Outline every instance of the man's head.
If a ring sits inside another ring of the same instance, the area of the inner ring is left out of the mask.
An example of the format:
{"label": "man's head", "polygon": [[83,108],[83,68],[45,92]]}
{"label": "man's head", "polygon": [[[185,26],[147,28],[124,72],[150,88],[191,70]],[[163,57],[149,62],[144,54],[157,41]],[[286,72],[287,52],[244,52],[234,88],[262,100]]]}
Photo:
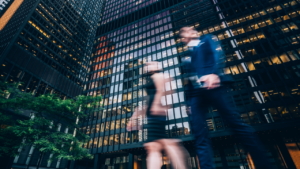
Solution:
{"label": "man's head", "polygon": [[198,39],[199,37],[198,33],[194,28],[188,27],[184,27],[180,29],[180,33],[181,41],[186,44],[187,44],[193,39]]}

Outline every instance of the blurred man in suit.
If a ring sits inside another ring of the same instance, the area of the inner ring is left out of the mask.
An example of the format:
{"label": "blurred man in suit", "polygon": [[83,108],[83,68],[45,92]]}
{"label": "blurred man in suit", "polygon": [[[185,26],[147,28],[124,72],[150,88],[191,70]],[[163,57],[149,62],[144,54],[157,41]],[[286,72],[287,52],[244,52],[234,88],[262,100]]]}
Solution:
{"label": "blurred man in suit", "polygon": [[189,103],[191,107],[192,129],[196,140],[195,145],[201,169],[214,169],[213,155],[210,140],[208,137],[207,125],[205,115],[208,109],[208,106],[214,106],[229,125],[240,141],[243,145],[246,151],[249,152],[255,165],[256,169],[267,169],[271,168],[270,166],[263,147],[254,133],[253,129],[249,126],[243,123],[239,116],[239,114],[233,107],[232,103],[229,101],[225,87],[233,81],[231,77],[226,75],[223,73],[224,63],[224,56],[220,45],[216,36],[210,35],[204,35],[200,37],[198,36],[198,32],[192,28],[188,27],[183,27],[180,31],[181,41],[186,44],[190,51],[191,58],[186,60],[186,69],[189,76],[189,89],[187,93],[189,99]]}

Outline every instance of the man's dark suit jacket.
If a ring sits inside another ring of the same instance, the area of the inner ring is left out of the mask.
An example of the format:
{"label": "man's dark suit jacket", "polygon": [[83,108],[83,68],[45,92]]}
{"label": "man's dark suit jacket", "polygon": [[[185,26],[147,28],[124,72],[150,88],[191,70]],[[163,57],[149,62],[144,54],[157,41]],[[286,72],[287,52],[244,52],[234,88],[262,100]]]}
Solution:
{"label": "man's dark suit jacket", "polygon": [[[203,76],[211,74],[215,74],[219,76],[221,83],[221,85],[224,85],[231,84],[233,81],[232,77],[224,74],[223,71],[225,64],[225,56],[222,50],[218,40],[216,36],[208,34],[204,35],[199,38],[200,42],[199,42],[198,46],[193,47],[193,48],[190,54],[191,55],[191,59],[183,60],[185,69],[189,77],[190,76],[197,75],[198,77],[199,78]],[[193,96],[193,95],[197,94],[197,89],[193,89],[193,85],[189,84],[188,83],[188,88],[187,95]]]}

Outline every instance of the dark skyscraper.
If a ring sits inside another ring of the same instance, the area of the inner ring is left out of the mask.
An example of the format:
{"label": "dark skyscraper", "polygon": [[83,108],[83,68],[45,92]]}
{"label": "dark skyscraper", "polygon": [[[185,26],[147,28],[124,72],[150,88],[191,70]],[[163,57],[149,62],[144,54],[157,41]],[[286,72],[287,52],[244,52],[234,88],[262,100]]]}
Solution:
{"label": "dark skyscraper", "polygon": [[[1,23],[1,45],[0,50],[2,66],[2,75],[11,82],[20,80],[25,83],[22,88],[23,91],[35,93],[39,95],[45,92],[51,93],[53,92],[59,94],[62,98],[66,96],[73,97],[81,93],[86,74],[88,64],[91,51],[91,44],[96,31],[95,26],[98,20],[99,13],[98,9],[101,5],[100,1],[90,1],[86,4],[82,3],[76,4],[72,1],[34,1],[14,1],[1,19],[8,21],[6,25],[5,21]],[[12,67],[11,62],[16,66],[9,72]],[[36,77],[31,77],[32,73]],[[35,78],[41,78],[41,81]],[[24,72],[25,69],[29,72]]]}
{"label": "dark skyscraper", "polygon": [[[0,21],[0,74],[2,78],[10,82],[23,82],[23,85],[19,87],[21,91],[29,92],[36,96],[47,93],[54,93],[58,95],[63,99],[67,97],[72,98],[82,93],[84,83],[90,60],[93,42],[96,32],[96,27],[99,20],[102,6],[102,0],[91,0],[87,1],[83,0],[10,0],[1,12]],[[29,165],[34,167],[37,163],[39,151],[32,147],[21,147],[19,156],[15,157],[13,168],[23,168]],[[56,160],[48,163],[50,153],[44,157],[41,167],[66,168],[69,162],[65,160]]]}
{"label": "dark skyscraper", "polygon": [[[190,118],[187,112],[184,80],[186,75],[181,61],[189,57],[188,49],[179,39],[179,29],[184,26],[194,27],[200,35],[213,34],[220,42],[225,55],[226,68],[223,73],[232,75],[235,81],[228,91],[235,106],[244,122],[252,126],[265,146],[274,169],[291,169],[300,168],[300,139],[299,135],[300,77],[300,28],[300,0],[126,0],[10,0],[0,13],[0,76],[9,82],[24,82],[20,90],[37,95],[48,93],[56,93],[63,98],[67,97],[71,98],[80,94],[103,96],[103,110],[94,112],[85,119],[81,119],[82,125],[81,130],[92,138],[84,145],[94,155],[95,159],[77,161],[70,166],[66,160],[47,161],[51,154],[46,154],[40,167],[56,168],[133,169],[146,169],[146,153],[142,145],[147,139],[147,129],[127,132],[126,125],[135,108],[144,107],[146,93],[143,89],[143,63],[154,60],[159,62],[167,79],[172,76],[173,80],[165,84],[165,91],[175,90],[172,95],[165,95],[162,99],[163,105],[174,105],[167,112],[166,136],[181,139],[191,155],[189,162],[193,169],[199,168],[193,145],[193,133],[190,128]],[[220,116],[217,109],[212,107],[207,110],[207,125],[213,145],[214,161],[217,169],[254,169],[251,156],[245,152],[239,141],[231,134],[228,124]],[[21,147],[19,156],[15,157],[13,168],[23,168],[28,165],[36,166],[39,152],[32,147]],[[165,168],[171,169],[169,160],[164,155],[162,161]],[[139,118],[140,122],[147,123],[145,119]]]}
{"label": "dark skyscraper", "polygon": [[[165,84],[165,91],[176,90],[173,95],[167,95],[162,98],[162,104],[174,106],[168,110],[168,124],[166,128],[166,136],[181,139],[191,154],[190,163],[193,168],[199,168],[193,146],[193,139],[189,117],[186,110],[185,86],[184,79],[186,75],[182,66],[181,61],[189,56],[186,48],[179,38],[179,29],[184,26],[190,26],[195,27],[200,35],[207,34],[214,34],[219,41],[226,56],[224,62],[226,62],[225,74],[232,74],[235,82],[230,90],[231,100],[239,111],[239,115],[245,122],[253,127],[265,145],[273,168],[283,169],[300,167],[299,150],[299,106],[300,68],[299,27],[300,1],[292,0],[271,0],[263,1],[253,0],[249,1],[225,0],[138,0],[114,0],[105,2],[94,43],[92,58],[84,91],[87,95],[103,95],[104,110],[100,112],[95,112],[83,121],[82,131],[91,136],[91,140],[85,145],[95,157],[94,162],[80,161],[75,166],[87,166],[97,168],[126,168],[131,169],[146,168],[146,154],[143,148],[143,143],[147,138],[147,130],[142,130],[130,132],[126,132],[126,124],[136,107],[142,107],[146,94],[143,90],[142,63],[155,60],[160,62],[166,78],[171,77],[175,80]],[[219,115],[218,110],[212,107],[207,112],[207,122],[214,149],[214,160],[217,168],[238,168],[249,169],[254,168],[251,156],[246,153],[240,143],[230,133],[228,125]],[[169,160],[163,156],[163,165],[170,169]],[[139,119],[145,124],[145,119]]]}

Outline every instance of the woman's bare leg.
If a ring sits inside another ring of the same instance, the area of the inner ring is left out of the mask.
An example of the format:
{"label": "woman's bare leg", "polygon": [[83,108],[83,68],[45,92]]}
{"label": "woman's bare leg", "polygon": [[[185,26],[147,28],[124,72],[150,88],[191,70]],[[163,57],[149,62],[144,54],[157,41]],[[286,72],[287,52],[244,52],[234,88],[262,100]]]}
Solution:
{"label": "woman's bare leg", "polygon": [[158,141],[161,143],[162,143],[163,148],[165,151],[167,155],[170,159],[172,164],[175,169],[188,169],[188,164],[187,160],[189,156],[189,155],[185,148],[180,145],[179,143],[180,141],[176,139],[163,139]]}
{"label": "woman's bare leg", "polygon": [[147,151],[147,169],[161,169],[162,157],[161,150],[162,152],[162,147],[161,143],[155,142],[151,142],[144,144],[144,146]]}

